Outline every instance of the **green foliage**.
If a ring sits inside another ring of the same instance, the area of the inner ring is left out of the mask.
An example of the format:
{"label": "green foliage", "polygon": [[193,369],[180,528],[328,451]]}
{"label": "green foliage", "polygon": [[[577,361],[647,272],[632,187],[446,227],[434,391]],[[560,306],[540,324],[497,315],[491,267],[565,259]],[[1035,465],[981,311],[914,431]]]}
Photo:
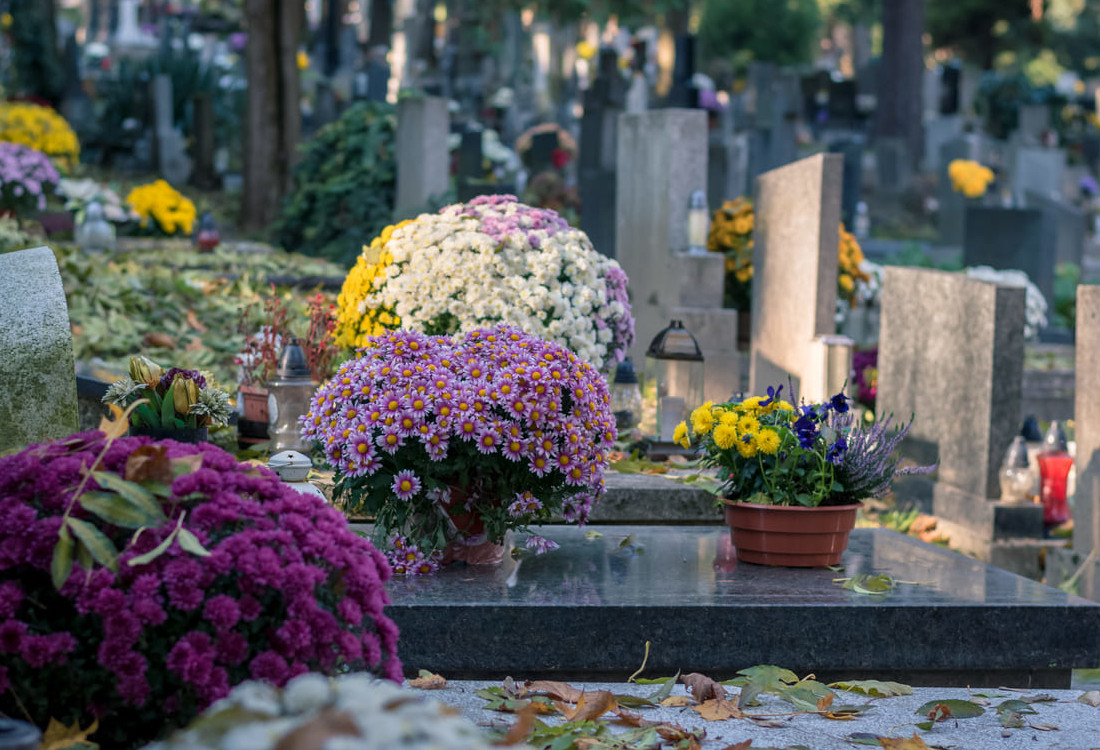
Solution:
{"label": "green foliage", "polygon": [[771,62],[783,65],[793,65],[809,62],[812,57],[812,44],[822,22],[817,0],[788,0],[778,3],[773,0],[705,0],[699,31],[699,36],[707,56],[711,58],[734,58],[737,63],[746,63],[751,60]]}
{"label": "green foliage", "polygon": [[19,93],[40,98],[55,104],[59,102],[64,92],[65,75],[56,44],[56,34],[51,27],[55,24],[52,3],[41,0],[11,0],[7,9],[12,17],[12,25],[9,31],[12,67],[10,71],[14,76],[14,90]]}
{"label": "green foliage", "polygon": [[1072,263],[1058,263],[1055,272],[1053,309],[1054,317],[1053,323],[1057,326],[1075,330],[1076,322],[1076,295],[1077,287],[1081,280],[1081,272],[1080,267]]}
{"label": "green foliage", "polygon": [[301,160],[294,170],[294,187],[285,200],[280,220],[275,227],[277,242],[288,250],[327,258],[349,266],[361,251],[392,219],[396,177],[395,138],[396,114],[391,105],[371,103],[353,106],[335,122],[325,127],[304,147]]}
{"label": "green foliage", "polygon": [[985,69],[992,68],[997,53],[1002,50],[1018,50],[1033,31],[1028,2],[1005,2],[1001,0],[928,0],[925,4],[925,24],[934,46],[951,48],[962,58]]}

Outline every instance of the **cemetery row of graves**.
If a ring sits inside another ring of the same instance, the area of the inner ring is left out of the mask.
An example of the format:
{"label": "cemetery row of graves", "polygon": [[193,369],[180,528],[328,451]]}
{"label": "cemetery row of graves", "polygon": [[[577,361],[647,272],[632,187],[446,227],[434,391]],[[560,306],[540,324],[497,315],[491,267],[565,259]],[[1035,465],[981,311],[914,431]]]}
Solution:
{"label": "cemetery row of graves", "polygon": [[[892,747],[1096,745],[1097,691],[1070,688],[1100,665],[1100,341],[1100,262],[1091,222],[1100,136],[1067,130],[1058,146],[1052,107],[1019,103],[1013,129],[974,115],[977,86],[935,70],[926,75],[923,159],[901,138],[870,139],[835,95],[838,115],[802,125],[810,105],[797,75],[762,62],[750,65],[746,87],[718,108],[650,106],[648,84],[607,48],[594,54],[581,117],[521,129],[512,144],[456,115],[447,97],[414,95],[324,108],[324,125],[304,139],[290,192],[261,242],[235,227],[228,165],[216,165],[213,131],[185,140],[179,125],[212,131],[219,122],[208,104],[181,103],[169,73],[148,77],[148,121],[110,171],[82,164],[79,119],[27,101],[0,105],[0,746],[62,748],[565,747]],[[831,518],[832,530],[763,528],[776,517]],[[902,239],[890,235],[915,216],[922,226]]]}

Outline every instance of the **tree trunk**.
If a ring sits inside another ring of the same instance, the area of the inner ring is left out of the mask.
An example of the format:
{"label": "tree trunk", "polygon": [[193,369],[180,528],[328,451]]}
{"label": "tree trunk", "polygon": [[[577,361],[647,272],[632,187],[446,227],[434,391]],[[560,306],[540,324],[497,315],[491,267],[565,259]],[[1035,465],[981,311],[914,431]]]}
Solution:
{"label": "tree trunk", "polygon": [[258,230],[266,228],[278,217],[282,198],[291,187],[291,170],[295,159],[301,132],[299,105],[300,88],[297,55],[302,25],[302,5],[291,0],[246,0],[245,8],[248,26],[248,43],[246,51],[246,65],[248,82],[241,223],[243,229]]}
{"label": "tree trunk", "polygon": [[922,101],[924,62],[923,56],[924,0],[887,0],[882,4],[883,52],[879,88],[877,122],[877,135],[903,138],[907,143],[911,164],[920,164],[923,148]]}

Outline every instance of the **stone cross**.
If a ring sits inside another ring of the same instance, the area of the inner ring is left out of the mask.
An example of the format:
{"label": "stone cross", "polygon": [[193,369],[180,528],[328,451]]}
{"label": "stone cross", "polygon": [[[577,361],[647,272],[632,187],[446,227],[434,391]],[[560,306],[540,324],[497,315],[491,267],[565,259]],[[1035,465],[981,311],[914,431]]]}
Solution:
{"label": "stone cross", "polygon": [[182,185],[188,181],[191,171],[191,164],[186,152],[183,137],[175,127],[172,78],[165,74],[155,76],[152,83],[154,119],[154,132],[156,147],[156,161],[158,169],[166,181],[174,185]]}
{"label": "stone cross", "polygon": [[835,336],[840,210],[843,175],[843,157],[838,154],[819,154],[763,174],[756,181],[753,266],[752,335],[749,390],[759,396],[767,387],[791,384],[788,399],[823,400],[841,389],[850,369],[851,341]]}
{"label": "stone cross", "polygon": [[[448,148],[449,120],[448,101],[441,97],[408,97],[400,100],[397,108],[398,126],[396,130],[397,180],[395,206],[395,215],[410,216],[415,212],[426,210],[432,197],[444,195],[449,188],[450,172],[450,158]],[[477,134],[479,146],[481,133]]]}
{"label": "stone cross", "polygon": [[48,439],[65,437],[78,429],[76,380],[70,326],[62,281],[54,255],[48,246],[0,254],[0,384],[0,453]]}

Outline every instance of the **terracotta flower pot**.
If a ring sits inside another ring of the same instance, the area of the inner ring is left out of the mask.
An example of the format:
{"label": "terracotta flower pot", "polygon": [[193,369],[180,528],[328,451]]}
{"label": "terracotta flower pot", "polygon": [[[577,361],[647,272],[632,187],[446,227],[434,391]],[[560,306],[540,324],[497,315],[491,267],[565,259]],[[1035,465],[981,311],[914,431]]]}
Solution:
{"label": "terracotta flower pot", "polygon": [[253,386],[242,386],[239,390],[239,396],[243,403],[243,413],[238,423],[238,431],[244,442],[256,442],[268,439],[269,414],[268,403],[268,390]]}
{"label": "terracotta flower pot", "polygon": [[447,565],[453,562],[462,561],[469,565],[498,565],[503,561],[504,545],[491,542],[486,539],[483,518],[476,512],[467,511],[465,507],[466,493],[452,488],[448,501],[440,503],[448,512],[457,531],[457,536],[449,541],[443,551],[442,565]]}
{"label": "terracotta flower pot", "polygon": [[753,504],[725,500],[725,518],[731,530],[731,537],[739,561],[766,565],[792,567],[819,567],[839,564],[848,543],[849,534],[854,525],[859,504],[813,508]]}

